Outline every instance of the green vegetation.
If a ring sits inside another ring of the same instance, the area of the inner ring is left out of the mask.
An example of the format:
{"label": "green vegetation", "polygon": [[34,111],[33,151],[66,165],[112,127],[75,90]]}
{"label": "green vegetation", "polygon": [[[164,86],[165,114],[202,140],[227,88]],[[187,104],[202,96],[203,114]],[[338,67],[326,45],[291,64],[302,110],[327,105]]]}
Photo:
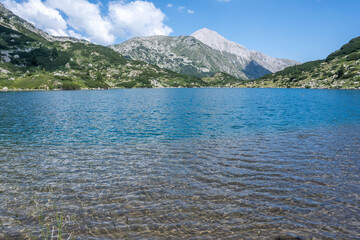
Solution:
{"label": "green vegetation", "polygon": [[216,87],[231,87],[237,84],[244,84],[248,81],[238,79],[233,76],[226,73],[217,73],[213,77],[209,77],[202,79],[205,81],[211,86]]}
{"label": "green vegetation", "polygon": [[[291,76],[290,81],[298,81],[302,77],[302,73],[305,72],[311,72],[323,62],[323,60],[316,60],[318,61],[313,61],[309,62],[299,65],[292,66],[284,69],[284,70],[278,72],[276,75],[281,76]],[[271,77],[276,74],[269,74],[263,77],[264,79],[271,78]]]}
{"label": "green vegetation", "polygon": [[82,85],[80,83],[69,81],[64,81],[61,87],[62,90],[77,90],[81,89]]}
{"label": "green vegetation", "polygon": [[0,50],[7,50],[8,48],[20,46],[25,46],[30,44],[31,43],[35,42],[36,41],[32,38],[31,38],[19,33],[19,32],[0,25]]}
{"label": "green vegetation", "polygon": [[[47,240],[54,239],[54,237],[59,240],[63,239],[62,237],[63,233],[63,229],[64,225],[63,220],[64,222],[64,217],[62,213],[56,213],[56,229],[55,226],[50,227],[51,223],[47,222],[44,216],[40,210],[38,217],[41,233],[41,240]],[[69,240],[71,237],[71,233],[68,238]]]}
{"label": "green vegetation", "polygon": [[[129,60],[110,48],[72,39],[56,39],[37,29],[8,11],[0,3],[0,16],[2,20],[0,24],[0,89],[11,89],[15,90],[32,89],[50,90],[54,89],[71,90],[83,89],[134,88],[169,87],[267,87],[296,88],[335,88],[360,89],[360,37],[353,39],[339,50],[329,55],[326,60],[313,61],[290,67],[274,74],[268,74],[259,79],[246,81],[238,79],[228,74],[214,71],[199,75],[198,69],[179,62],[181,74],[140,61]],[[175,50],[181,55],[202,54],[193,52],[184,52],[183,47]],[[181,61],[174,57],[173,61]],[[207,60],[213,61],[212,57]],[[252,73],[250,68],[248,74]]]}
{"label": "green vegetation", "polygon": [[284,87],[307,88],[350,89],[360,89],[360,37],[351,40],[348,44],[346,44],[339,50],[329,55],[326,60],[321,60],[309,62],[303,64],[290,67],[274,74],[269,74],[257,80],[248,82],[239,87]]}
{"label": "green vegetation", "polygon": [[174,37],[156,36],[157,37],[141,38],[135,38],[121,44],[112,46],[110,47],[132,59],[139,59],[152,64],[157,64],[161,66],[165,66],[171,70],[184,75],[195,76],[199,78],[205,78],[214,76],[214,74],[225,71],[236,77],[245,79],[262,76],[265,74],[259,73],[259,65],[253,64],[244,69],[244,64],[235,57],[230,54],[223,53],[210,47],[193,37],[187,36]]}
{"label": "green vegetation", "polygon": [[[133,61],[125,58],[110,48],[72,39],[64,39],[58,40],[35,28],[28,23],[9,12],[0,3],[0,16],[2,20],[0,24],[0,89],[11,89],[15,90],[34,89],[53,90],[51,89],[74,90],[81,89],[134,88],[173,87],[204,87],[213,86],[211,81],[205,80],[198,77],[181,74],[140,61]],[[239,81],[233,77],[232,82]]]}
{"label": "green vegetation", "polygon": [[[348,55],[352,53],[358,52],[360,49],[360,37],[359,37],[352,39],[350,42],[344,45],[339,49],[341,50],[336,51],[328,56],[326,59],[327,63],[328,62],[338,57],[342,57]],[[356,54],[352,56],[360,55],[359,54],[359,53]],[[359,59],[358,57],[357,59]]]}

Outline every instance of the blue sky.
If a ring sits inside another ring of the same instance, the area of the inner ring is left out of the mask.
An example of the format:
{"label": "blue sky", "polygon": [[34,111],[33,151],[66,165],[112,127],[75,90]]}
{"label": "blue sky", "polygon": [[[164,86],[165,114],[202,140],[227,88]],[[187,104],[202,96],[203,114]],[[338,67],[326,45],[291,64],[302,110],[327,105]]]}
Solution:
{"label": "blue sky", "polygon": [[274,57],[293,59],[302,62],[324,58],[354,37],[360,36],[360,0],[354,0],[150,0],[146,1],[88,0],[0,0],[6,6],[19,15],[37,26],[55,35],[67,35],[86,38],[96,43],[105,45],[119,43],[132,37],[159,34],[174,36],[183,35],[188,35],[204,27],[214,30],[228,39],[236,42],[250,49],[259,51]]}

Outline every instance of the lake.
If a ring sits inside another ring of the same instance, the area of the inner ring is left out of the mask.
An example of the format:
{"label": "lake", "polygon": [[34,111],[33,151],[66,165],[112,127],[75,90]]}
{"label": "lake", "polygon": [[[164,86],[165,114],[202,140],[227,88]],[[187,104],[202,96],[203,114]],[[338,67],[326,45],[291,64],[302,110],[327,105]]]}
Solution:
{"label": "lake", "polygon": [[238,238],[257,239],[270,239],[279,236],[332,239],[360,239],[360,91],[340,90],[272,89],[125,89],[100,91],[0,92],[0,238],[39,237],[61,229],[63,238],[86,239],[165,239],[169,238],[230,239]]}

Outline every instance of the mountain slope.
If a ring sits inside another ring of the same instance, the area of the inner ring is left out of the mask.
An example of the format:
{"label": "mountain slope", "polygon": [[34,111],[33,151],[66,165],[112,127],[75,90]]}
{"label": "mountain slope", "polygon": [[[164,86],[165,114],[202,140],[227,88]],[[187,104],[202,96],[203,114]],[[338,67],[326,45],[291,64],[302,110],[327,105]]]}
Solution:
{"label": "mountain slope", "polygon": [[223,37],[216,32],[205,28],[196,32],[191,35],[200,41],[214,49],[221,51],[223,53],[227,53],[236,56],[238,60],[242,65],[246,66],[250,64],[251,62],[255,62],[271,72],[276,72],[284,69],[285,68],[299,63],[295,61],[287,59],[279,59],[271,57],[259,52],[249,50],[243,46],[234,42],[228,40]]}
{"label": "mountain slope", "polygon": [[211,76],[219,72],[226,72],[239,78],[247,78],[247,77],[242,70],[245,67],[236,61],[229,63],[229,59],[224,56],[221,52],[209,47],[192,37],[186,36],[175,37],[157,36],[150,37],[146,37],[134,38],[121,44],[110,47],[123,55],[133,59],[146,61],[146,62],[159,65],[161,67],[170,69],[183,74],[194,75],[200,77],[207,76]]}
{"label": "mountain slope", "polygon": [[[64,37],[53,37],[35,27],[31,24],[18,17],[0,4],[0,89],[77,89],[81,88],[148,87],[210,87],[213,81],[205,80],[192,76],[182,75],[145,62],[128,60],[110,48],[93,44],[87,41]],[[230,82],[234,81],[229,78],[223,78]]]}
{"label": "mountain slope", "polygon": [[360,89],[360,37],[358,37],[353,39],[338,50],[328,56],[326,60],[321,60],[309,62],[303,64],[290,67],[276,73],[267,75],[260,79],[246,84],[246,86],[259,87],[288,87],[311,88],[333,88],[356,89]]}
{"label": "mountain slope", "polygon": [[91,43],[85,40],[82,40],[71,37],[56,36],[52,36],[45,32],[35,27],[35,26],[14,14],[9,10],[2,4],[0,2],[0,13],[1,15],[0,20],[0,24],[3,26],[10,28],[14,30],[20,31],[32,36],[35,39],[42,41],[42,39],[44,39],[50,41],[69,41],[74,42]]}
{"label": "mountain slope", "polygon": [[248,50],[240,45],[229,41],[212,31],[206,29],[198,31],[191,36],[170,37],[162,36],[158,36],[134,38],[121,44],[112,46],[111,48],[132,59],[143,60],[149,63],[157,64],[162,67],[167,68],[180,73],[202,77],[205,76],[211,76],[218,72],[224,72],[242,79],[251,79],[258,78],[267,74],[297,63],[297,62],[289,60],[274,59],[258,52]]}

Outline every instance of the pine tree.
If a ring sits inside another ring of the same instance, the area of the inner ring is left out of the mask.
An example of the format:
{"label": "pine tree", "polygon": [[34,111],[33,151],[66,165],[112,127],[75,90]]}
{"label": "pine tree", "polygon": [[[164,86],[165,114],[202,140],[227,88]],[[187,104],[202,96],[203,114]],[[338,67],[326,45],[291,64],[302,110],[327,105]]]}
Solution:
{"label": "pine tree", "polygon": [[340,68],[337,72],[338,77],[337,75],[337,77],[338,79],[342,78],[345,72],[344,64],[343,66],[342,64]]}
{"label": "pine tree", "polygon": [[101,73],[99,72],[97,72],[96,79],[96,81],[101,82],[103,81],[103,77]]}
{"label": "pine tree", "polygon": [[32,66],[38,66],[39,64],[38,65],[38,60],[36,54],[33,54],[31,58],[30,62]]}
{"label": "pine tree", "polygon": [[56,60],[58,58],[59,54],[56,48],[54,47],[52,50],[51,54],[51,58],[52,60]]}

